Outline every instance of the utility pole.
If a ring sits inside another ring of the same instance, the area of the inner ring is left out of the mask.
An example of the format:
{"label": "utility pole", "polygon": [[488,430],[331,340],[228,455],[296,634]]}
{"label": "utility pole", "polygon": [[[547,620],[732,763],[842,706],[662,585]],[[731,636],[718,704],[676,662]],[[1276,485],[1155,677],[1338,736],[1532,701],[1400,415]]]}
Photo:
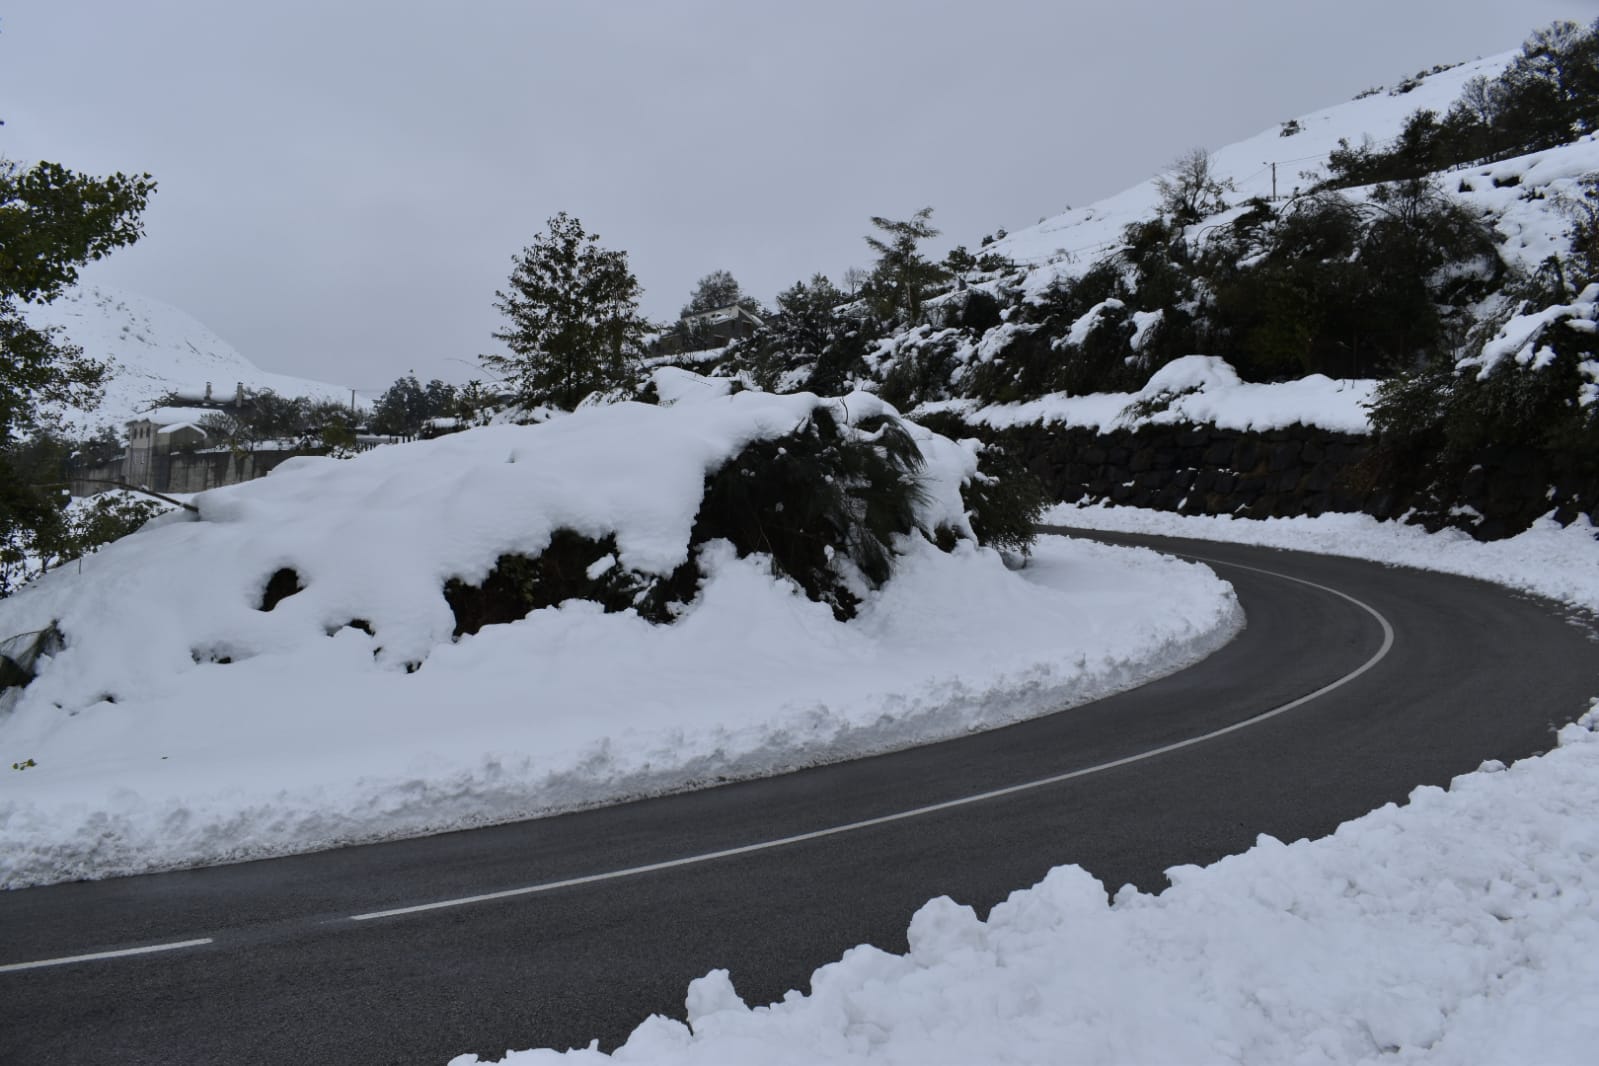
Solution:
{"label": "utility pole", "polygon": [[1271,199],[1274,203],[1278,199],[1277,192],[1277,162],[1270,162],[1263,165],[1270,166],[1272,187]]}

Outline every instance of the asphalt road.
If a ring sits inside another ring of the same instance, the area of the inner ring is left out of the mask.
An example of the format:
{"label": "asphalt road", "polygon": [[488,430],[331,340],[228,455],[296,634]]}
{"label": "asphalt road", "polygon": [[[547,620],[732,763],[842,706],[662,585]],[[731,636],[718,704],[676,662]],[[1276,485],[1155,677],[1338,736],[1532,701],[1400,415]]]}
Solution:
{"label": "asphalt road", "polygon": [[[615,1045],[651,1011],[680,1016],[687,982],[724,966],[748,1002],[771,1002],[857,942],[903,952],[908,919],[926,899],[945,893],[981,912],[1060,863],[1078,862],[1108,885],[1161,889],[1170,865],[1207,862],[1247,848],[1261,832],[1287,840],[1324,835],[1343,821],[1496,758],[1507,761],[1550,748],[1555,727],[1580,715],[1599,688],[1599,654],[1592,623],[1560,607],[1475,581],[1327,557],[1195,541],[1104,535],[1209,559],[1236,588],[1249,622],[1235,642],[1193,668],[1118,696],[1019,725],[886,756],[563,817],[272,861],[0,893],[0,1063],[440,1063],[466,1050],[497,1057],[510,1047]],[[1365,668],[1364,672],[1300,706],[1199,743],[1048,784],[905,817],[896,814],[1128,758],[1250,720]],[[210,943],[131,956],[6,971],[10,964],[193,940]],[[579,879],[579,884],[357,921],[354,916]],[[865,821],[868,825],[695,862],[676,861]],[[1390,649],[1377,616],[1331,589],[1371,606],[1393,629]]]}

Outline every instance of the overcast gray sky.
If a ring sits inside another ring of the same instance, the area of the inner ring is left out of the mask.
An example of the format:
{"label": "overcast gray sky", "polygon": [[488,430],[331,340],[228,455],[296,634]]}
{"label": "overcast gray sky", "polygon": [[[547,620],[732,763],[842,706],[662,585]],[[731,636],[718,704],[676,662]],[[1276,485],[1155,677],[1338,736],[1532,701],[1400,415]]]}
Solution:
{"label": "overcast gray sky", "polygon": [[942,250],[1111,194],[1150,175],[1190,146],[1217,147],[1431,65],[1511,50],[1535,27],[1558,18],[1593,21],[1599,0],[1275,0],[1018,2],[763,0],[406,3],[393,0],[252,3],[13,0],[0,13],[0,154],[22,160],[50,159],[86,172],[149,171],[159,182],[143,239],[85,276],[166,301],[194,314],[263,368],[378,390],[406,371],[464,382],[499,321],[491,305],[517,253],[562,209],[629,256],[651,318],[672,319],[701,275],[725,267],[764,303],[796,279],[868,264],[869,215],[902,217],[931,204]]}

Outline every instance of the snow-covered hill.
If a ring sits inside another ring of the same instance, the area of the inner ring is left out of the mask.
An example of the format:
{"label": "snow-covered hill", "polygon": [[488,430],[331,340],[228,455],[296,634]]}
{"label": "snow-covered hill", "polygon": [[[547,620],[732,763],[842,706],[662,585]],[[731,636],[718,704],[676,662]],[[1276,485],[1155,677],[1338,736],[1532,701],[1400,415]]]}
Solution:
{"label": "snow-covered hill", "polygon": [[[1325,169],[1328,156],[1342,138],[1357,146],[1366,140],[1381,144],[1396,138],[1409,115],[1422,108],[1446,113],[1468,81],[1478,76],[1493,78],[1519,53],[1508,52],[1456,66],[1410,83],[1410,91],[1384,90],[1304,115],[1239,142],[1210,150],[1209,159],[1215,178],[1233,185],[1229,200],[1237,203],[1252,197],[1272,196],[1272,162],[1277,164],[1277,195],[1285,197],[1310,184],[1300,173]],[[1018,263],[1045,268],[1030,280],[1029,288],[1041,287],[1058,275],[1074,276],[1120,244],[1125,226],[1154,217],[1160,202],[1156,174],[1148,180],[1088,206],[1069,210],[999,239],[985,250],[1005,255]],[[1283,131],[1297,126],[1298,132],[1285,136]]]}
{"label": "snow-covered hill", "polygon": [[92,412],[68,411],[67,422],[82,433],[106,424],[120,431],[122,423],[158,405],[159,400],[173,392],[202,394],[208,382],[219,397],[229,397],[241,383],[247,391],[271,390],[281,395],[350,402],[351,391],[343,386],[264,371],[193,317],[170,305],[105,286],[87,285],[69,289],[49,305],[24,307],[28,322],[37,328],[59,327],[65,340],[79,346],[92,358],[111,361],[114,369],[101,405]]}
{"label": "snow-covered hill", "polygon": [[[1212,175],[1232,188],[1226,199],[1233,204],[1273,195],[1272,164],[1276,164],[1276,195],[1286,199],[1326,175],[1329,154],[1345,139],[1351,146],[1389,144],[1399,135],[1407,119],[1420,109],[1446,114],[1473,78],[1493,79],[1516,59],[1519,50],[1474,60],[1287,121],[1241,141],[1209,151]],[[1491,164],[1459,169],[1460,179],[1444,182],[1445,191],[1483,212],[1506,240],[1500,254],[1508,261],[1530,269],[1564,247],[1569,220],[1560,208],[1577,177],[1599,170],[1599,143],[1590,135],[1563,146]],[[1161,198],[1156,184],[1159,174],[1089,206],[1067,211],[1002,237],[985,249],[1033,268],[1024,287],[1029,292],[1041,292],[1059,277],[1075,277],[1123,244],[1124,227],[1156,216]],[[1206,220],[1200,228],[1225,224],[1234,216],[1231,212]]]}

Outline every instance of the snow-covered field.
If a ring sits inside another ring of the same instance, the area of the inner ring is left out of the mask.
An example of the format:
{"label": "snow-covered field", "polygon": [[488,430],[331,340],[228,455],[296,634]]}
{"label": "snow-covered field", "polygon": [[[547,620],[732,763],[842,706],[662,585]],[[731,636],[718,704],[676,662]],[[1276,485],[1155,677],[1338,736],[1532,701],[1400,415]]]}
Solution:
{"label": "snow-covered field", "polygon": [[[809,413],[814,396],[725,395],[728,384],[662,370],[662,393],[674,406],[602,406],[534,427],[491,427],[340,460],[299,459],[262,480],[195,496],[199,516],[176,513],[0,603],[0,637],[58,626],[67,640],[29,687],[0,696],[0,759],[35,764],[5,777],[0,797],[0,885],[10,886],[266,856],[540,815],[921,743],[1082,702],[1189,664],[1232,637],[1240,621],[1230,589],[1205,568],[1150,554],[1049,539],[1021,572],[968,542],[946,555],[917,536],[905,538],[899,573],[846,624],[753,556],[740,561],[723,541],[707,545],[699,556],[708,580],[685,614],[667,626],[577,600],[456,640],[442,585],[451,576],[478,583],[504,551],[540,552],[555,528],[617,538],[616,566],[662,574],[684,561],[705,475],[749,440],[781,435]],[[957,487],[976,462],[969,448],[916,429],[926,461],[923,524],[966,527]],[[269,574],[294,567],[305,589],[266,611],[257,609]],[[863,393],[843,402],[857,420],[883,407]]]}
{"label": "snow-covered field", "polygon": [[[735,976],[716,969],[687,987],[687,1024],[659,1017],[644,1020],[614,1060],[656,1063],[1170,1063],[1592,1063],[1599,1043],[1599,768],[1599,705],[1562,731],[1558,749],[1507,768],[1495,763],[1345,824],[1329,838],[1286,844],[1265,836],[1249,851],[1211,865],[1170,870],[1172,887],[1154,896],[1125,887],[1107,904],[1105,887],[1077,866],[1063,866],[993,909],[986,920],[944,897],[927,903],[910,921],[908,955],[859,946],[813,974],[809,996],[791,991],[780,1004],[750,1007],[735,993]],[[1060,507],[1049,518],[1062,524],[1238,541],[1361,557],[1482,577],[1599,610],[1599,541],[1591,527],[1540,526],[1517,538],[1491,544],[1350,516],[1252,521],[1181,516],[1128,509]],[[596,1050],[511,1052],[506,1066],[611,1060]]]}
{"label": "snow-covered field", "polygon": [[121,432],[123,423],[157,406],[161,399],[174,392],[201,395],[208,382],[219,400],[230,398],[240,383],[249,391],[271,390],[283,396],[350,403],[351,393],[347,387],[262,371],[228,343],[187,313],[155,300],[105,286],[80,284],[67,290],[51,304],[25,306],[25,316],[33,327],[59,329],[64,340],[82,348],[87,356],[114,364],[102,404],[94,412],[67,411],[70,428],[86,434],[105,424]]}

